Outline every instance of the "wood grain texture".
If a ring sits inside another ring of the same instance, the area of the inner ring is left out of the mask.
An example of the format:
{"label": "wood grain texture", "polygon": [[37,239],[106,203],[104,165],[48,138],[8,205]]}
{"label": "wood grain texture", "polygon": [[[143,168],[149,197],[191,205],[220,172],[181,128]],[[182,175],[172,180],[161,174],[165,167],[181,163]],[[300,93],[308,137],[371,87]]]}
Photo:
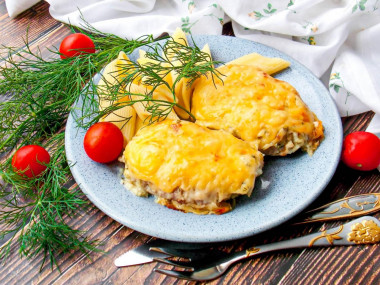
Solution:
{"label": "wood grain texture", "polygon": [[29,42],[33,42],[40,38],[45,34],[49,34],[49,32],[59,26],[63,26],[63,24],[58,22],[51,17],[48,10],[48,6],[47,2],[42,1],[26,11],[19,15],[14,19],[9,19],[5,6],[4,0],[0,5],[0,44],[5,46],[20,47],[24,46],[24,40],[26,37],[27,28],[28,30],[28,38]]}
{"label": "wood grain texture", "polygon": [[[86,212],[82,212],[70,222],[73,226],[104,243],[100,248],[106,253],[92,253],[89,258],[78,252],[59,256],[58,261],[61,271],[44,265],[40,273],[40,266],[44,256],[40,255],[31,260],[19,257],[17,246],[13,245],[10,258],[0,266],[0,284],[179,284],[197,284],[193,282],[180,280],[152,272],[154,268],[171,268],[170,266],[153,263],[125,268],[116,268],[113,264],[114,259],[124,252],[147,242],[153,238],[121,225],[110,218],[93,206]],[[377,284],[380,279],[379,244],[353,247],[298,249],[263,255],[234,265],[224,276],[206,284],[359,284]],[[21,48],[25,45],[20,37],[24,36],[29,25],[29,38],[33,51],[39,46],[44,47],[59,46],[60,41],[69,33],[69,29],[49,16],[47,2],[41,2],[11,21],[6,13],[5,1],[0,0],[0,44],[15,46]],[[309,208],[313,208],[333,200],[362,193],[379,192],[380,186],[380,176],[377,171],[359,172],[340,164],[334,176],[324,191]],[[299,226],[282,225],[267,232],[246,239],[215,245],[220,249],[227,252],[241,250],[252,245],[288,239],[335,226],[340,222],[323,224],[319,223]],[[373,116],[372,111],[361,115],[342,119],[345,134],[355,131],[364,130]],[[225,24],[223,34],[233,36],[232,24]],[[43,50],[44,55],[48,57],[48,52]],[[380,219],[380,213],[375,216]]]}

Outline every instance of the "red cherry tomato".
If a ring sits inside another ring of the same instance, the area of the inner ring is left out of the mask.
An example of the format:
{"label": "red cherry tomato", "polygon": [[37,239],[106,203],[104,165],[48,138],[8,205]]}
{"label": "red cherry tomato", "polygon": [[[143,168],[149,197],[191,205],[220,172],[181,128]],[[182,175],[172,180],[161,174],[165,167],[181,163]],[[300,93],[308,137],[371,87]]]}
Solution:
{"label": "red cherry tomato", "polygon": [[80,33],[76,33],[68,36],[62,41],[59,50],[60,54],[61,53],[60,57],[63,59],[67,58],[71,58],[77,56],[81,54],[90,53],[95,53],[95,46],[91,38],[86,35]]}
{"label": "red cherry tomato", "polygon": [[90,158],[95,161],[101,163],[105,163],[110,162],[117,159],[123,148],[123,137],[122,133],[118,127],[113,124],[109,122],[99,122],[91,126],[86,133],[84,139],[84,147],[85,151]]}
{"label": "red cherry tomato", "polygon": [[343,142],[342,161],[348,166],[354,169],[366,171],[372,170],[378,167],[380,163],[380,139],[375,135],[371,133],[367,132],[355,132],[346,136]]}
{"label": "red cherry tomato", "polygon": [[48,152],[42,147],[37,145],[26,145],[17,150],[12,159],[12,166],[15,172],[22,176],[25,176],[30,178],[35,177],[41,174],[47,167],[43,164],[48,164],[50,161],[50,156]]}

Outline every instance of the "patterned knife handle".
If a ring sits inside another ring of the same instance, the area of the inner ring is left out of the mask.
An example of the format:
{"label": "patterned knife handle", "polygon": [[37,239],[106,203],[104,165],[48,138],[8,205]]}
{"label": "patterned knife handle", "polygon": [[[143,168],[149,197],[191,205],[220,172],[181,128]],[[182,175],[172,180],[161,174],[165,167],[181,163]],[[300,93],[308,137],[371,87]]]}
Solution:
{"label": "patterned knife handle", "polygon": [[340,219],[346,219],[366,215],[380,210],[380,193],[373,193],[369,194],[365,194],[354,196],[344,198],[310,211],[306,213],[307,218],[300,222],[295,223],[300,224],[319,221],[326,221]]}

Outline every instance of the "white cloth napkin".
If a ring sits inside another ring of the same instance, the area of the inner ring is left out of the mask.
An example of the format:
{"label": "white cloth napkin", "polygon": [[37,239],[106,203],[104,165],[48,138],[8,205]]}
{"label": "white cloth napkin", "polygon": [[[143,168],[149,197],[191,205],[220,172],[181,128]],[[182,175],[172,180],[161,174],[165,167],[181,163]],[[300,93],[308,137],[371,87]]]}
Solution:
{"label": "white cloth napkin", "polygon": [[9,17],[13,18],[17,16],[19,14],[28,9],[40,1],[41,0],[5,0],[5,2]]}
{"label": "white cloth napkin", "polygon": [[81,12],[85,20],[99,30],[117,35],[122,37],[133,38],[148,34],[152,34],[157,37],[164,32],[173,32],[177,27],[181,27],[186,31],[190,31],[194,34],[221,34],[223,17],[224,13],[217,4],[213,5],[211,0],[197,1],[196,5],[194,1],[180,0],[107,0],[47,0],[50,4],[50,12],[53,17],[61,21],[77,25],[81,23]]}
{"label": "white cloth napkin", "polygon": [[[79,9],[86,20],[97,29],[124,37],[135,38],[145,34],[159,35],[163,32],[172,33],[179,26],[186,32],[190,31],[194,34],[221,34],[223,21],[231,20],[235,35],[274,47],[293,57],[308,67],[313,73],[324,81],[337,105],[341,116],[353,115],[373,109],[376,114],[367,131],[380,134],[380,0],[233,0],[67,0],[47,0],[50,4],[50,14],[58,20],[75,25],[81,25]],[[21,8],[23,2],[36,2],[36,0],[6,0],[8,10],[11,2]]]}

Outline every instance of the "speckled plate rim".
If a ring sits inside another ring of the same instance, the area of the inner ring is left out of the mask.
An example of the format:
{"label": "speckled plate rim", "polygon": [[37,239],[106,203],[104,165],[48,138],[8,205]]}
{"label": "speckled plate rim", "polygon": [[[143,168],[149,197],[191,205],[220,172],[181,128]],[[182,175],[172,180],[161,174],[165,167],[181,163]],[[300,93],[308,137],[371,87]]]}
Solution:
{"label": "speckled plate rim", "polygon": [[[221,216],[211,215],[201,216],[171,210],[155,203],[153,197],[147,198],[136,197],[124,188],[120,181],[121,168],[117,163],[105,165],[93,162],[86,155],[82,145],[85,130],[77,128],[72,113],[67,120],[65,142],[67,159],[72,163],[71,170],[74,178],[82,190],[93,203],[106,214],[120,223],[142,233],[164,239],[183,242],[220,242],[243,238],[257,234],[277,226],[298,214],[320,195],[331,179],[339,162],[343,135],[341,120],[333,99],[320,81],[303,65],[279,51],[267,46],[250,41],[233,37],[201,35],[193,37],[197,45],[201,47],[205,44],[209,43],[214,60],[229,61],[251,52],[257,52],[266,56],[280,57],[291,62],[291,67],[275,76],[292,84],[299,92],[302,98],[324,123],[326,137],[312,158],[300,152],[284,158],[265,158],[264,174],[258,178],[252,197],[239,197],[235,210]],[[129,57],[134,61],[138,55],[136,51]]]}

